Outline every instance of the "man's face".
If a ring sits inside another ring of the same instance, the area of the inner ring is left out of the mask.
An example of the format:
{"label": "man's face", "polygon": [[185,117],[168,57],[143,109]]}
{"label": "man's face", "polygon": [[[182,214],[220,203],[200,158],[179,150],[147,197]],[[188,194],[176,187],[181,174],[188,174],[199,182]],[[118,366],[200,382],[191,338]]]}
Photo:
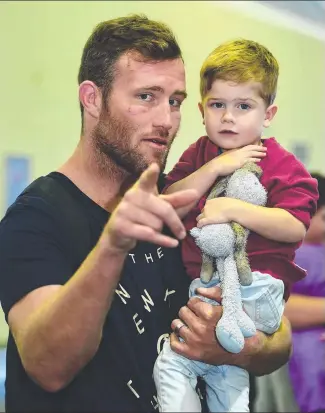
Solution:
{"label": "man's face", "polygon": [[126,54],[119,59],[116,65],[116,73],[106,106],[103,106],[98,122],[93,132],[93,142],[98,152],[108,159],[112,160],[121,168],[129,173],[138,175],[153,162],[157,162],[163,171],[169,150],[179,128],[181,118],[180,107],[186,96],[185,87],[185,72],[184,65],[181,59],[177,59],[158,62],[142,61],[137,55]]}
{"label": "man's face", "polygon": [[218,146],[226,150],[238,148],[251,144],[257,144],[262,136],[263,128],[269,126],[270,122],[275,114],[277,108],[273,105],[267,108],[259,92],[261,84],[253,82],[239,84],[228,81],[219,80],[215,80],[207,94],[200,108],[205,123],[207,134],[212,142]]}

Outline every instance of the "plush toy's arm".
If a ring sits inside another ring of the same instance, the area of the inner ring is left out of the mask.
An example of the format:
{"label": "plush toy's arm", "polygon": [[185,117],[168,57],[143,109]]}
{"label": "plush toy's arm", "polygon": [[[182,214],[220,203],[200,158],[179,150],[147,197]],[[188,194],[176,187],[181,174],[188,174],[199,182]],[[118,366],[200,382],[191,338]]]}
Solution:
{"label": "plush toy's arm", "polygon": [[201,269],[200,278],[203,283],[208,283],[212,278],[214,271],[213,262],[212,258],[207,255],[203,253],[202,254],[202,264]]}
{"label": "plush toy's arm", "polygon": [[236,236],[235,247],[235,251],[234,255],[236,263],[239,279],[241,285],[250,285],[252,282],[252,275],[251,270],[246,252],[246,247],[249,231],[241,225],[232,221],[231,226]]}

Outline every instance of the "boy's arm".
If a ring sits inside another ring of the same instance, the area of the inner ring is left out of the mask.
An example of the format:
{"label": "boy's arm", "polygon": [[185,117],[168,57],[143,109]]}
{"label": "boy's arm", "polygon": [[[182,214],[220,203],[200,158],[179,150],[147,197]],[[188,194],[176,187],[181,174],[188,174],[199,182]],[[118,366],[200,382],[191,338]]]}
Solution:
{"label": "boy's arm", "polygon": [[[212,186],[218,177],[228,175],[240,168],[247,162],[258,162],[266,155],[266,148],[256,145],[249,145],[237,150],[229,151],[211,160],[195,171],[184,178],[170,185],[164,192],[167,194],[186,189],[195,189],[201,198]],[[193,208],[193,203],[187,207],[182,208],[179,213],[182,218]]]}
{"label": "boy's arm", "polygon": [[201,226],[213,223],[226,223],[234,221],[266,238],[281,242],[295,243],[300,241],[304,238],[306,231],[309,227],[311,218],[316,211],[318,195],[317,182],[296,160],[291,158],[291,169],[282,165],[290,162],[283,161],[276,165],[275,172],[271,171],[273,178],[268,181],[266,187],[268,194],[268,207],[263,207],[250,204],[240,200],[227,198],[220,198],[209,200],[198,219],[198,226]]}
{"label": "boy's arm", "polygon": [[247,203],[241,201],[240,205],[235,204],[233,211],[233,216],[232,220],[268,239],[280,242],[293,243],[302,241],[306,233],[306,229],[305,225],[286,210],[279,208],[272,208],[257,206]]}
{"label": "boy's arm", "polygon": [[164,192],[166,194],[171,194],[180,190],[186,189],[195,189],[198,194],[197,200],[181,208],[179,208],[177,212],[179,217],[182,219],[194,208],[197,203],[213,184],[218,176],[218,171],[217,173],[218,166],[216,163],[216,158],[215,158],[204,165],[196,171],[181,180],[174,183],[165,189]]}
{"label": "boy's arm", "polygon": [[208,224],[219,223],[227,223],[233,221],[239,223],[244,227],[264,237],[275,241],[292,243],[301,241],[304,238],[306,231],[305,225],[296,218],[290,213],[280,208],[271,208],[258,206],[236,199],[224,197],[208,200],[202,212],[198,217],[198,228]]}
{"label": "boy's arm", "polygon": [[[218,162],[217,163],[218,158],[215,158],[210,161],[197,170],[186,177],[174,183],[168,187],[163,193],[168,194],[181,190],[186,189],[195,189],[199,195],[199,199],[205,194],[214,183],[220,174],[220,168]],[[182,209],[182,217],[188,213],[191,208],[190,207],[186,207]]]}

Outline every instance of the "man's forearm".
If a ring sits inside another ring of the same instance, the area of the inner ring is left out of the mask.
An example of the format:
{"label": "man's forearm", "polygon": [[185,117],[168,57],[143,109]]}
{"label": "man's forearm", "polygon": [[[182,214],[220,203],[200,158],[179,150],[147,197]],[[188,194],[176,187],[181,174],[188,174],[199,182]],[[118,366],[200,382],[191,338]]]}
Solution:
{"label": "man's forearm", "polygon": [[50,391],[55,391],[68,384],[80,370],[95,354],[100,343],[103,325],[111,304],[114,292],[120,276],[125,257],[117,253],[106,251],[98,244],[71,279],[30,314],[25,323],[24,331],[17,335],[18,339],[17,346],[26,370],[36,382]]}
{"label": "man's forearm", "polygon": [[296,294],[292,294],[286,304],[285,309],[285,315],[289,320],[291,324],[293,329],[300,329],[313,327],[318,326],[325,326],[325,298],[321,297],[310,297]]}
{"label": "man's forearm", "polygon": [[272,335],[267,335],[258,331],[255,337],[247,339],[243,351],[237,355],[233,356],[232,364],[244,368],[254,375],[259,376],[269,374],[279,369],[282,365],[286,364],[290,357],[292,349],[291,334],[291,329],[289,321],[283,316],[280,328]]}
{"label": "man's forearm", "polygon": [[273,208],[263,207],[240,201],[236,201],[233,208],[230,212],[231,220],[234,221],[266,238],[281,242],[299,242],[304,238],[306,230],[304,225],[288,212],[278,208]]}

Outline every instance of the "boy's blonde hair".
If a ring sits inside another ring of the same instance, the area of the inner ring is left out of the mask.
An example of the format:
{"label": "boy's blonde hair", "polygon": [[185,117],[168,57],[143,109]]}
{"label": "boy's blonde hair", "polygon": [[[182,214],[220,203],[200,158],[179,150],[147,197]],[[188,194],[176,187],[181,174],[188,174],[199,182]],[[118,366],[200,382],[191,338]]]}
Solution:
{"label": "boy's blonde hair", "polygon": [[219,46],[207,57],[202,66],[200,73],[200,90],[202,101],[211,88],[214,81],[218,79],[226,81],[232,81],[236,83],[244,83],[250,81],[261,83],[261,96],[268,106],[273,103],[276,95],[277,83],[279,72],[278,62],[268,49],[256,42],[244,39],[238,39],[224,43]]}

